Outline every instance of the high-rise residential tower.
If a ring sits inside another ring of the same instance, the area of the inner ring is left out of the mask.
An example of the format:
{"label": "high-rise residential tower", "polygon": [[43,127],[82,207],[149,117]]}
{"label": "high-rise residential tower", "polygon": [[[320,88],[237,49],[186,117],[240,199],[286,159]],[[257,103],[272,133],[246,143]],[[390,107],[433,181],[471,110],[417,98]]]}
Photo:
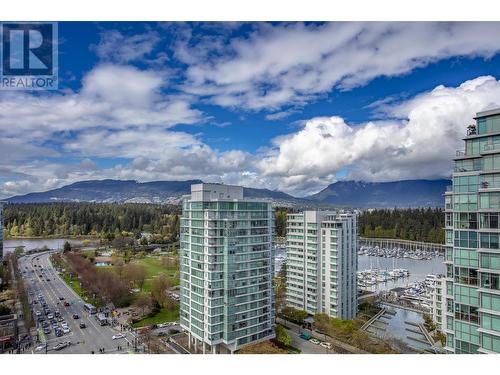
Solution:
{"label": "high-rise residential tower", "polygon": [[319,313],[325,313],[330,316],[345,319],[353,319],[357,314],[357,216],[356,212],[330,211],[305,211],[287,215],[287,265],[286,302],[288,306],[303,310],[312,315]]}
{"label": "high-rise residential tower", "polygon": [[180,315],[180,324],[189,333],[189,344],[201,352],[224,353],[231,353],[245,345],[273,338],[275,325],[274,305],[275,301],[272,280],[274,269],[273,241],[274,235],[274,217],[272,203],[243,197],[243,187],[204,183],[191,186],[191,194],[183,198],[183,211],[180,224],[181,300]]}
{"label": "high-rise residential tower", "polygon": [[500,353],[500,166],[500,109],[496,109],[477,113],[475,124],[468,127],[464,150],[457,151],[453,176],[453,184],[445,194],[445,221],[446,265],[447,269],[446,282],[446,326],[443,327],[447,337],[446,348],[449,352],[460,353]]}

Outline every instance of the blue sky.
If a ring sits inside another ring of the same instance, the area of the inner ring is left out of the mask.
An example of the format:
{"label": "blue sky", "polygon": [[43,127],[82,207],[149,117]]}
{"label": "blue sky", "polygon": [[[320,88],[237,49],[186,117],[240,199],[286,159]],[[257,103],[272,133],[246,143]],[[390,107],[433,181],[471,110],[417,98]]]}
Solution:
{"label": "blue sky", "polygon": [[0,198],[59,187],[80,180],[110,178],[146,181],[200,178],[204,180],[278,189],[300,196],[315,192],[340,179],[387,181],[415,178],[446,178],[450,176],[454,151],[462,146],[461,136],[475,112],[500,105],[500,42],[496,36],[500,30],[500,23],[244,23],[147,23],[137,22],[81,23],[61,22],[59,26],[59,64],[60,90],[56,92],[0,92]]}

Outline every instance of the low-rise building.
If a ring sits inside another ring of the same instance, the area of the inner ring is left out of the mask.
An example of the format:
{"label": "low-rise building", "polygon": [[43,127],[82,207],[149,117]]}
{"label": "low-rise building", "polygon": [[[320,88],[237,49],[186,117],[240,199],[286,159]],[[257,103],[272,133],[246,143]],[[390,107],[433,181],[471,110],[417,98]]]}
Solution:
{"label": "low-rise building", "polygon": [[0,316],[0,354],[16,348],[19,331],[18,328],[18,318],[16,314],[10,314],[6,315]]}

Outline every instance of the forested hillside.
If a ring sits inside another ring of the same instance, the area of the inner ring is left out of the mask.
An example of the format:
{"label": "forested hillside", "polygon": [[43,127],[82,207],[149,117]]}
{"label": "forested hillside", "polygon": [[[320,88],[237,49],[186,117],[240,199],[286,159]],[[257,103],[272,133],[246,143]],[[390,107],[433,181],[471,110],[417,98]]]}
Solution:
{"label": "forested hillside", "polygon": [[137,235],[143,231],[154,233],[160,235],[166,240],[175,240],[178,236],[180,207],[172,205],[126,204],[63,203],[51,203],[47,204],[10,204],[5,206],[4,213],[4,219],[5,235],[11,237],[24,236],[28,237],[47,236],[77,236],[84,235],[99,236],[124,232],[129,232]]}
{"label": "forested hillside", "polygon": [[[156,241],[174,241],[178,239],[180,206],[170,205],[135,204],[60,203],[59,203],[49,203],[45,204],[7,204],[4,211],[5,237],[71,236],[107,236],[124,232],[133,233],[136,237],[142,232],[149,232],[157,236]],[[444,242],[444,212],[440,209],[428,209],[377,209],[363,212],[359,217],[359,235],[366,237],[373,237],[396,238],[440,243]],[[286,215],[289,209],[279,207],[276,211],[276,235],[281,237],[286,235]]]}
{"label": "forested hillside", "polygon": [[363,212],[359,217],[359,236],[370,237],[397,238],[411,240],[438,243],[444,243],[444,213],[442,209],[436,208],[432,209],[430,208],[422,209],[379,209]]}

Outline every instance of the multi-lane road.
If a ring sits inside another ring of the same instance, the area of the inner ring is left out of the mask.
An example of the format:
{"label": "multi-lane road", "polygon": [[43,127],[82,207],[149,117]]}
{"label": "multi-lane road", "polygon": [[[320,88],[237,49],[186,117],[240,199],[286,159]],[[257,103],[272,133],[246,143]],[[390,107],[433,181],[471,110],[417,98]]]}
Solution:
{"label": "multi-lane road", "polygon": [[[37,298],[41,294],[51,312],[58,310],[62,318],[68,325],[70,332],[56,338],[54,328],[51,327],[51,333],[40,335],[45,337],[47,344],[47,353],[57,353],[88,354],[93,353],[100,354],[100,349],[104,348],[104,353],[125,353],[133,351],[134,337],[131,332],[123,332],[113,328],[108,325],[102,326],[96,321],[95,316],[85,311],[82,300],[60,277],[49,261],[50,252],[36,254],[24,256],[19,259],[19,267],[25,279],[33,314],[39,311],[45,317],[44,310]],[[53,347],[63,341],[70,341],[71,345],[59,351],[55,351]],[[113,335],[123,333],[125,337],[118,339],[113,339]],[[34,353],[46,353],[45,349],[32,349]],[[80,328],[81,321],[85,324],[86,328]],[[74,314],[78,315],[80,319],[73,319]],[[44,332],[40,325],[38,332]],[[70,306],[64,306],[64,302],[68,302]],[[36,316],[34,316],[37,325],[39,324]],[[57,322],[60,327],[62,322]],[[45,339],[41,337],[41,342]],[[34,300],[38,301],[33,304]]]}

